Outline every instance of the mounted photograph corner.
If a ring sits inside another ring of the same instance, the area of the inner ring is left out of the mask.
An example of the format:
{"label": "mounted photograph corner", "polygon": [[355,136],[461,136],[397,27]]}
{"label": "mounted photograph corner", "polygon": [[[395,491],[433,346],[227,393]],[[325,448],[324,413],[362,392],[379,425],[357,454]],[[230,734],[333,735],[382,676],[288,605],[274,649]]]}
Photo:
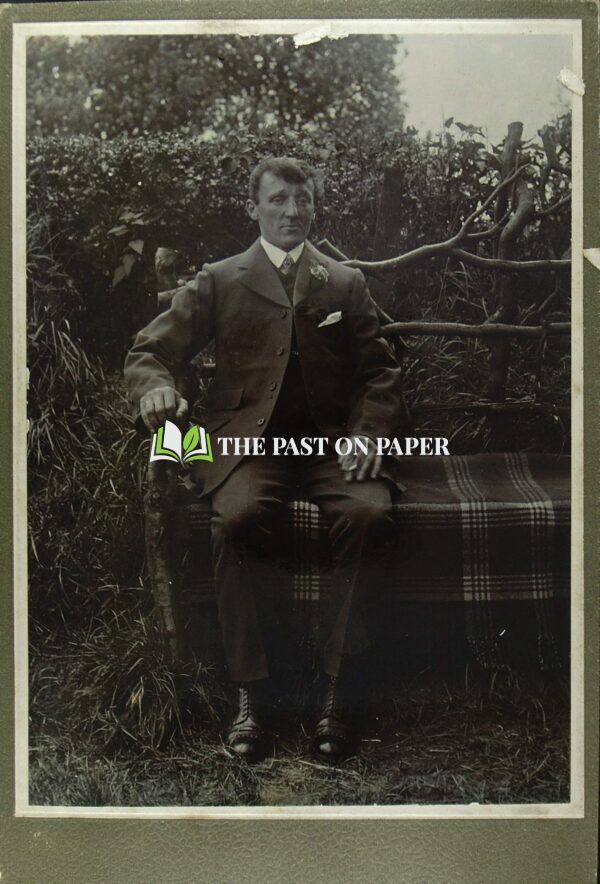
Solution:
{"label": "mounted photograph corner", "polygon": [[15,265],[17,415],[27,420],[27,463],[22,465],[22,530],[29,546],[16,591],[26,613],[16,634],[29,713],[18,720],[19,812],[39,815],[206,811],[307,816],[546,816],[575,815],[581,805],[581,647],[582,551],[575,527],[581,511],[581,388],[571,395],[582,366],[581,33],[574,21],[352,21],[319,23],[264,20],[241,22],[137,22],[15,26],[14,76],[21,83],[15,115],[15,227],[26,231]]}

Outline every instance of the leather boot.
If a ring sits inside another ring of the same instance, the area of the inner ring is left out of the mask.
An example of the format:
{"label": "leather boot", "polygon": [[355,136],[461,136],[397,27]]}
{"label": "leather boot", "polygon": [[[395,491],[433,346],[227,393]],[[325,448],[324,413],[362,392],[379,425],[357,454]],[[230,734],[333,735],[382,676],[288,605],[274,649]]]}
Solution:
{"label": "leather boot", "polygon": [[312,744],[314,752],[321,758],[333,761],[343,757],[350,753],[357,740],[356,734],[350,723],[343,705],[340,678],[326,674],[323,698],[317,717],[317,722],[314,729]]}
{"label": "leather boot", "polygon": [[258,699],[259,688],[255,682],[238,684],[237,711],[227,737],[227,746],[240,757],[248,761],[254,761],[260,759],[264,754],[266,747],[266,731],[259,708]]}

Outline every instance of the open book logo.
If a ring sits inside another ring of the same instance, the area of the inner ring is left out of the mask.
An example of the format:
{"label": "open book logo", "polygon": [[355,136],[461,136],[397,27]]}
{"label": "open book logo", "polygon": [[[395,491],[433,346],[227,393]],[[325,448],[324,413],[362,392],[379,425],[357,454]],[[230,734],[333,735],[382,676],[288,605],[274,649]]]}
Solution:
{"label": "open book logo", "polygon": [[209,433],[200,426],[191,426],[184,436],[175,424],[167,420],[164,426],[160,428],[154,433],[150,456],[150,462],[165,460],[178,462],[184,464],[194,461],[204,461],[213,462],[213,458]]}

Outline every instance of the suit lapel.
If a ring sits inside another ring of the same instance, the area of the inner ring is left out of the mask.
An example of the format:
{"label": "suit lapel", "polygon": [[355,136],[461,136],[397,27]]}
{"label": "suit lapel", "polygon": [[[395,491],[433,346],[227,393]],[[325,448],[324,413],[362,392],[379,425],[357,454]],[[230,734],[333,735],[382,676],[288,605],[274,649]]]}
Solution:
{"label": "suit lapel", "polygon": [[261,245],[258,239],[240,258],[239,266],[242,271],[240,281],[253,291],[282,306],[289,307],[289,301],[278,274]]}
{"label": "suit lapel", "polygon": [[298,268],[294,285],[293,300],[294,308],[305,299],[310,291],[310,265],[313,260],[311,252],[311,246],[307,240],[298,263]]}
{"label": "suit lapel", "polygon": [[[289,307],[289,300],[280,279],[279,275],[260,244],[258,239],[247,251],[240,256],[239,267],[241,271],[240,281],[253,291],[282,306]],[[298,264],[298,268],[294,285],[293,302],[294,306],[303,302],[313,290],[316,293],[324,283],[314,280],[310,271],[311,265],[323,263],[322,256],[307,239]]]}
{"label": "suit lapel", "polygon": [[[321,301],[325,289],[328,283],[329,274],[327,264],[327,259],[307,240],[300,260],[295,284],[293,302],[295,306],[306,300],[310,293],[317,301]],[[315,267],[319,267],[325,270],[325,278],[320,278],[316,273],[314,277],[310,269]]]}

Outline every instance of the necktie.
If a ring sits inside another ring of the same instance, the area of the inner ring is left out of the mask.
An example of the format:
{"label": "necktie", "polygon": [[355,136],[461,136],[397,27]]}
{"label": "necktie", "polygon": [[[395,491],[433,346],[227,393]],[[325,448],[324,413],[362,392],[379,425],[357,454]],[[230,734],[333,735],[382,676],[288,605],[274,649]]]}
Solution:
{"label": "necktie", "polygon": [[279,268],[281,273],[286,277],[294,266],[294,261],[290,254],[287,254]]}

